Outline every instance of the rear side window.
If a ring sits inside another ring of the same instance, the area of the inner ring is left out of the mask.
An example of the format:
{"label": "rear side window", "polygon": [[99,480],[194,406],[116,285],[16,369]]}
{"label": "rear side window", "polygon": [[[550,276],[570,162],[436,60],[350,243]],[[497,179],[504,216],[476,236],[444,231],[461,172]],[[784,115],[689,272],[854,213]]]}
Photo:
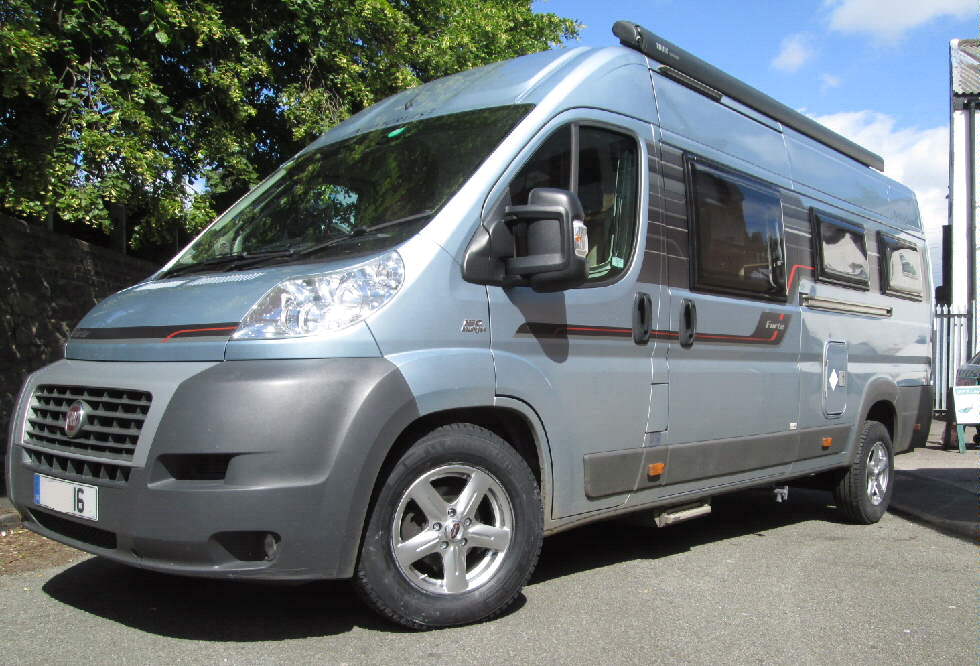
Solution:
{"label": "rear side window", "polygon": [[636,140],[632,136],[600,127],[574,124],[557,129],[538,149],[509,184],[510,202],[516,205],[526,205],[531,189],[542,187],[566,189],[577,194],[583,206],[589,241],[587,260],[590,281],[602,281],[616,276],[624,271],[628,265],[635,245],[638,207],[639,152]]}
{"label": "rear side window", "polygon": [[881,264],[882,282],[883,293],[910,298],[921,298],[923,285],[921,258],[917,248],[910,243],[879,232],[878,237],[878,244]]}
{"label": "rear side window", "polygon": [[740,295],[765,298],[785,298],[784,260],[781,207],[777,189],[769,184],[689,159],[689,165],[692,188],[692,204],[695,287],[704,290],[729,292]]}
{"label": "rear side window", "polygon": [[870,277],[867,248],[864,231],[862,227],[815,209],[811,209],[814,236],[818,259],[817,270],[817,279],[868,290]]}

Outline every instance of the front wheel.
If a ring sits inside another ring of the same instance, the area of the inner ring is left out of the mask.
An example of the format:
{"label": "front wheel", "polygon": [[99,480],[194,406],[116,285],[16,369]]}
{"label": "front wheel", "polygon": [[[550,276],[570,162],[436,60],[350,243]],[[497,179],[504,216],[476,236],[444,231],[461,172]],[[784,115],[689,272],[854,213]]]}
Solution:
{"label": "front wheel", "polygon": [[357,585],[367,603],[383,615],[400,624],[419,630],[471,623],[498,615],[515,601],[536,563],[542,542],[542,511],[538,486],[528,466],[512,447],[492,432],[470,424],[455,424],[434,430],[416,442],[394,466],[380,490],[369,520],[357,571]]}
{"label": "front wheel", "polygon": [[861,524],[871,524],[879,521],[886,511],[893,492],[894,468],[893,446],[888,432],[884,425],[876,421],[869,421],[864,424],[859,440],[855,457],[850,467],[840,478],[834,490],[834,495],[838,508],[853,522]]}

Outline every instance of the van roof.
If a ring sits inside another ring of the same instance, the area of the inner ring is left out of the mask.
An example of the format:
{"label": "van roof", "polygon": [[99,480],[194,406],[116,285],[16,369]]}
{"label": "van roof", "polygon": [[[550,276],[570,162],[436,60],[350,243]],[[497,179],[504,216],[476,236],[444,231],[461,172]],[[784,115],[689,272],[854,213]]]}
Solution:
{"label": "van roof", "polygon": [[[601,48],[561,48],[519,57],[451,75],[398,93],[358,113],[331,129],[306,149],[310,150],[363,133],[431,117],[490,107],[525,103],[547,106],[557,112],[563,109],[582,106],[604,108],[667,127],[653,100],[648,69],[657,67],[642,53],[623,44]],[[831,196],[846,206],[854,206],[899,229],[922,232],[914,194],[909,188],[868,167],[866,163],[790,125],[775,121],[766,121],[783,134],[785,155],[780,159],[790,161],[794,166],[779,167],[776,172],[789,177],[801,194],[809,190]],[[633,87],[644,90],[642,94],[616,96],[614,107],[610,106],[609,89],[625,90]],[[580,85],[585,80],[602,81],[602,85]],[[841,142],[851,142],[823,127],[825,133],[839,137]],[[726,96],[723,106],[735,109]],[[707,135],[692,138],[710,143]],[[740,113],[747,115],[754,113],[743,107]],[[740,156],[751,162],[751,156]]]}
{"label": "van roof", "polygon": [[621,57],[645,64],[645,59],[641,54],[619,47],[600,49],[578,47],[555,49],[502,61],[444,77],[398,93],[358,113],[330,130],[313,145],[335,141],[360,133],[413,121],[427,117],[490,107],[521,103],[538,103],[542,96],[532,94],[536,89],[540,92],[549,88],[540,84],[600,51],[612,52]]}

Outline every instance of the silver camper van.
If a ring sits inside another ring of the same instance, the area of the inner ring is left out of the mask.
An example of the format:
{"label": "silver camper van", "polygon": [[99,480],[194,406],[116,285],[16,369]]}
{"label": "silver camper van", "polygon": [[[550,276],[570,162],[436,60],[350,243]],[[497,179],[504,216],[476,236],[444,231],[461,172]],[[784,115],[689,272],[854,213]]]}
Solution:
{"label": "silver camper van", "polygon": [[801,480],[832,490],[839,508],[854,523],[875,523],[885,511],[893,490],[893,456],[922,443],[931,421],[931,287],[922,228],[913,192],[882,174],[882,159],[633,23],[618,22],[613,29],[622,44],[600,49],[572,48],[535,54],[457,74],[395,95],[343,122],[293,158],[220,217],[154,276],[101,302],[77,325],[61,360],[29,376],[17,401],[7,458],[10,496],[32,530],[71,546],[135,567],[194,576],[285,581],[352,577],[369,605],[393,621],[415,628],[453,626],[495,616],[515,600],[533,570],[544,536],[603,518],[644,510],[658,525],[705,514],[713,495]]}

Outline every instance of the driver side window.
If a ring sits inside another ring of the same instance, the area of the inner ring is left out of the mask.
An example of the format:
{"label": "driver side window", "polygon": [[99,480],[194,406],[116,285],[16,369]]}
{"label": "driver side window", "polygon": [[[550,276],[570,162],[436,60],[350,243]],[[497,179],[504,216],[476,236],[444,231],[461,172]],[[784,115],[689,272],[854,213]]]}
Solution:
{"label": "driver side window", "polygon": [[[635,245],[638,203],[638,150],[635,138],[603,128],[573,124],[556,130],[534,154],[510,183],[509,189],[512,205],[526,205],[530,191],[538,187],[551,187],[569,190],[578,195],[584,209],[589,238],[589,251],[587,257],[590,282],[612,278],[626,270]],[[577,144],[577,152],[571,149]]]}

